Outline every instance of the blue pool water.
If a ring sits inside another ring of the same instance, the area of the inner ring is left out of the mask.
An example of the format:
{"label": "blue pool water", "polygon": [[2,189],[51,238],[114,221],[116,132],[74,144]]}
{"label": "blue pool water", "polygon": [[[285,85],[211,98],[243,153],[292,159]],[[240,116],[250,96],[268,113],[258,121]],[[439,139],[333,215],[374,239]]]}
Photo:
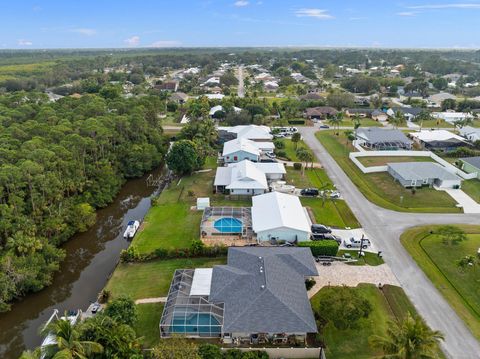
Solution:
{"label": "blue pool water", "polygon": [[218,230],[219,232],[224,233],[241,233],[242,231],[242,227],[243,227],[242,223],[243,222],[238,219],[230,217],[226,217],[218,219],[214,223],[214,228]]}
{"label": "blue pool water", "polygon": [[198,334],[206,334],[219,335],[221,332],[221,327],[216,319],[212,315],[205,313],[198,313],[194,314],[190,314],[185,317],[185,315],[175,315],[172,321],[170,329],[171,333]]}

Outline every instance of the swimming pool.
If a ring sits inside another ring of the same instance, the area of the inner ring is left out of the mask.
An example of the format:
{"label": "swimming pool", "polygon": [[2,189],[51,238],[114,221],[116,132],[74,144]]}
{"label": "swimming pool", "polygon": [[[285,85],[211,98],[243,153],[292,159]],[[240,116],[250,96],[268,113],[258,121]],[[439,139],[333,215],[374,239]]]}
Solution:
{"label": "swimming pool", "polygon": [[215,316],[205,313],[194,313],[192,314],[175,314],[172,321],[170,329],[171,333],[177,333],[193,335],[208,336],[218,336],[221,332],[221,327],[218,321],[213,317]]}
{"label": "swimming pool", "polygon": [[241,233],[243,225],[241,220],[231,217],[226,217],[218,219],[214,223],[214,228],[218,230],[219,232],[224,233]]}

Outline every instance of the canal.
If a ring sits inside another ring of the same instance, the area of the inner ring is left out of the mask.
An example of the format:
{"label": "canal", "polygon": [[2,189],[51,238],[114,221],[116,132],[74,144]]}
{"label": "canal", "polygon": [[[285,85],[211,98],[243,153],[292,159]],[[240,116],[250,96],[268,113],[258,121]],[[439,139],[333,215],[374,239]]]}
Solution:
{"label": "canal", "polygon": [[[121,250],[127,248],[129,244],[123,237],[123,233],[128,221],[132,219],[143,219],[151,205],[150,197],[156,193],[157,189],[146,185],[146,179],[149,174],[143,177],[126,182],[114,202],[107,207],[97,211],[97,219],[95,225],[86,232],[78,234],[62,246],[66,251],[66,258],[62,263],[59,271],[55,276],[51,285],[38,293],[30,294],[25,298],[13,305],[11,311],[0,315],[0,358],[7,359],[17,359],[21,354],[23,350],[33,348],[41,343],[41,339],[38,334],[38,330],[56,308],[62,313],[66,310],[73,309],[80,309],[85,310],[91,302],[96,300],[97,294],[102,290],[119,259]],[[161,168],[150,173],[156,177],[163,173]]]}

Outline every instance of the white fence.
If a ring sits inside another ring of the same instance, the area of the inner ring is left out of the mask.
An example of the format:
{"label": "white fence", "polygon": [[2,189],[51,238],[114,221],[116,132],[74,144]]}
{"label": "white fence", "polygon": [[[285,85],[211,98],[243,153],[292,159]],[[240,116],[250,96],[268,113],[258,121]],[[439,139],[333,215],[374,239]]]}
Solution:
{"label": "white fence", "polygon": [[[236,348],[243,352],[250,351],[265,351],[269,355],[270,359],[287,358],[295,359],[314,358],[319,358],[322,351],[322,358],[325,358],[324,353],[321,348]],[[232,348],[220,348],[224,351],[231,349]]]}
{"label": "white fence", "polygon": [[360,157],[429,157],[444,167],[450,172],[457,175],[465,180],[472,179],[477,177],[477,172],[471,173],[468,174],[443,159],[437,155],[429,151],[405,151],[400,150],[398,151],[374,151],[352,152],[348,156],[363,173],[371,173],[384,172],[388,171],[388,165],[366,167],[357,159]]}

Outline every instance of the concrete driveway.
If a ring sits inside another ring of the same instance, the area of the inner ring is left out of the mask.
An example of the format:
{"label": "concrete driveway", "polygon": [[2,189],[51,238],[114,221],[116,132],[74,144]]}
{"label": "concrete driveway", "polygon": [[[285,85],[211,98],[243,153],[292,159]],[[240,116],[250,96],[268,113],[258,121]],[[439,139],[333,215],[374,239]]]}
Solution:
{"label": "concrete driveway", "polygon": [[461,189],[437,189],[439,190],[443,190],[446,192],[458,203],[459,207],[463,207],[464,213],[480,213],[480,204],[479,204],[475,201]]}
{"label": "concrete driveway", "polygon": [[467,327],[410,256],[399,241],[400,235],[407,229],[414,226],[432,224],[469,224],[480,223],[480,214],[428,214],[406,213],[391,211],[377,206],[367,200],[315,137],[315,133],[319,128],[305,127],[299,127],[300,131],[306,144],[310,147],[319,161],[323,166],[355,215],[378,248],[382,250],[384,259],[420,314],[433,329],[442,331],[446,338],[442,344],[442,348],[449,359],[469,359],[480,358],[480,345]]}

